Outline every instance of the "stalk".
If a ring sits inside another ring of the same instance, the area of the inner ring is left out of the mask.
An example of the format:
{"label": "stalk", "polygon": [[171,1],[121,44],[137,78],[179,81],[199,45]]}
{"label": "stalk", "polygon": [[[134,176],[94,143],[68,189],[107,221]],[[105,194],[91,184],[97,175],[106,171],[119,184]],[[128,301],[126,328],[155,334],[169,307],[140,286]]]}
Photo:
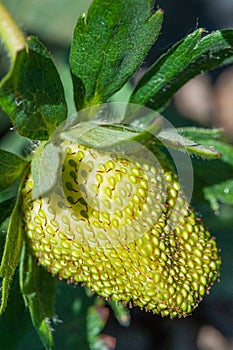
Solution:
{"label": "stalk", "polygon": [[24,36],[22,32],[11,16],[7,9],[4,6],[2,2],[0,2],[0,37],[2,40],[9,53],[11,60],[14,61],[18,52],[22,50],[22,49],[26,47],[26,42]]}

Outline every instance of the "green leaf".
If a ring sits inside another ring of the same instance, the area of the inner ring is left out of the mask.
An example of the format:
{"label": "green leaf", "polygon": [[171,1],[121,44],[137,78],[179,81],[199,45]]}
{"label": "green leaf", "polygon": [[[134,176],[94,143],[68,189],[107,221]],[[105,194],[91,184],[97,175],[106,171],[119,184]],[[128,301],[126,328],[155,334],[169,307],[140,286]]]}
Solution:
{"label": "green leaf", "polygon": [[57,126],[67,117],[67,108],[64,95],[63,87],[58,73],[49,53],[41,43],[35,37],[29,37],[27,41],[27,47],[18,53],[11,69],[6,77],[2,81],[0,87],[0,105],[4,111],[8,114],[11,119],[16,130],[22,135],[31,139],[46,140]]}
{"label": "green leaf", "polygon": [[8,199],[2,202],[0,202],[0,224],[10,215],[14,207],[16,201],[16,197],[14,197],[9,199]]}
{"label": "green leaf", "polygon": [[135,89],[130,99],[131,103],[141,104],[160,111],[164,109],[176,91],[189,80],[199,74],[207,70],[213,69],[233,62],[233,30],[219,30],[211,33],[200,39],[204,29],[198,29],[180,41],[156,61],[155,63],[141,79]]}
{"label": "green leaf", "polygon": [[20,182],[20,177],[19,179],[15,181],[13,185],[0,192],[0,202],[2,202],[6,200],[10,199],[14,197],[17,197],[18,190]]}
{"label": "green leaf", "polygon": [[29,310],[33,324],[43,344],[47,350],[53,349],[54,345],[52,331],[50,323],[52,318],[54,317],[54,309],[55,287],[55,278],[43,268],[39,266],[35,258],[30,253],[24,246],[20,268],[20,287],[25,303]]}
{"label": "green leaf", "polygon": [[18,265],[21,253],[22,247],[23,238],[22,233],[22,214],[21,209],[22,205],[21,200],[21,189],[24,179],[24,175],[19,189],[17,200],[11,216],[7,232],[6,241],[0,268],[0,276],[3,278],[2,283],[2,297],[0,310],[0,314],[2,314],[6,308],[10,287],[12,279],[15,273],[15,271]]}
{"label": "green leaf", "polygon": [[89,9],[88,14],[79,18],[75,29],[70,58],[70,65],[73,77],[75,102],[78,110],[86,106],[95,105],[103,102],[120,89],[137,70],[143,61],[149,50],[157,38],[161,28],[163,18],[163,14],[160,9],[153,15],[152,13],[154,1],[150,0],[121,0],[117,1],[107,0],[94,0]]}
{"label": "green leaf", "polygon": [[4,252],[4,248],[6,237],[7,230],[9,225],[9,221],[10,221],[8,217],[7,219],[3,221],[0,225],[0,260],[2,260],[3,252]]}
{"label": "green leaf", "polygon": [[0,149],[0,191],[12,185],[17,179],[21,174],[26,165],[27,165],[28,161],[10,152]]}

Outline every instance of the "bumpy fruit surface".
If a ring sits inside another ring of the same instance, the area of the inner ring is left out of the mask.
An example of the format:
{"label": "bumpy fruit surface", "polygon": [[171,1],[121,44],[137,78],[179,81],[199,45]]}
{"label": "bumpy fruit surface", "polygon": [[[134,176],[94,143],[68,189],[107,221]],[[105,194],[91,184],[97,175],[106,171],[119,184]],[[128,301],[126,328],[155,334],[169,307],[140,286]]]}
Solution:
{"label": "bumpy fruit surface", "polygon": [[55,190],[49,196],[32,201],[31,196],[33,181],[31,174],[27,179],[23,192],[24,204],[24,227],[32,249],[40,264],[44,266],[53,274],[75,283],[81,282],[103,297],[116,301],[122,301],[127,304],[133,304],[164,316],[176,317],[185,316],[195,308],[219,275],[220,260],[215,240],[205,228],[188,204],[180,189],[176,174],[168,168],[162,154],[158,152],[156,156],[159,160],[156,166],[151,164],[147,155],[137,154],[144,161],[139,163],[134,159],[127,159],[67,142],[64,146],[64,164],[61,177]]}

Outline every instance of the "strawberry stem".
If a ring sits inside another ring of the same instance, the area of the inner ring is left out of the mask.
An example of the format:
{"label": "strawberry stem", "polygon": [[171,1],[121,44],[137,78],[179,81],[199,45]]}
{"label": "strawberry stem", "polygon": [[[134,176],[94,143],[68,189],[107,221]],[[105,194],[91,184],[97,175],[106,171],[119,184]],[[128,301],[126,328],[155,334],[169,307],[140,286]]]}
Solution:
{"label": "strawberry stem", "polygon": [[0,37],[3,41],[3,42],[9,53],[12,61],[14,61],[18,52],[22,50],[26,46],[26,42],[24,36],[22,32],[13,19],[8,11],[0,1]]}

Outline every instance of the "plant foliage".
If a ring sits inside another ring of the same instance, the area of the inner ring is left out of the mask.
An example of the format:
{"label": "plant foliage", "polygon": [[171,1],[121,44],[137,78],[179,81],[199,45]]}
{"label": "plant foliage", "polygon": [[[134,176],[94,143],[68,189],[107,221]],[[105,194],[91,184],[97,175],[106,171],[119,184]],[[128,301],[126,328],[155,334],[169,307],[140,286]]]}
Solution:
{"label": "plant foliage", "polygon": [[[74,100],[77,110],[107,102],[114,93],[120,90],[139,68],[150,49],[158,37],[162,26],[163,10],[153,11],[153,0],[122,0],[118,1],[106,0],[94,0],[87,13],[79,18],[75,27],[70,56],[70,67],[73,83]],[[42,159],[30,156],[25,159],[0,148],[0,224],[5,225],[7,231],[1,248],[3,252],[0,269],[2,298],[0,312],[5,310],[12,281],[19,264],[20,280],[20,290],[34,326],[46,350],[54,348],[53,332],[51,323],[54,319],[55,279],[37,264],[27,244],[22,228],[21,189],[31,163],[35,181],[34,198],[40,197],[38,168]],[[25,39],[25,45],[13,56],[9,71],[0,84],[0,106],[9,117],[18,134],[32,140],[46,141],[57,127],[67,119],[67,106],[60,76],[50,54],[37,38],[32,36]],[[233,62],[233,30],[218,30],[208,34],[201,27],[188,35],[162,55],[145,74],[134,88],[129,100],[132,103],[147,106],[158,112],[164,110],[171,100],[175,92],[189,80],[198,74]],[[178,130],[182,138],[182,142],[174,138],[172,131],[162,132],[157,124],[153,130],[155,144],[160,144],[161,140],[176,150],[185,150],[193,156],[194,172],[202,199],[209,201],[213,211],[219,211],[219,203],[233,204],[233,147],[223,140],[222,131],[198,128],[182,128]],[[143,132],[134,125],[135,119],[134,114],[126,114],[123,125],[116,127],[115,123],[99,126],[99,134],[92,130],[91,115],[89,123],[79,124],[83,129],[78,142],[91,148],[103,140],[102,147],[110,147],[127,140],[147,141],[151,125],[146,119],[141,121],[145,128]],[[81,313],[76,310],[79,316],[87,326],[83,332],[86,337],[82,348],[105,349],[99,337],[107,320],[100,312],[105,305],[97,305],[93,299],[82,295],[82,300],[89,300]],[[45,175],[48,181],[44,191],[48,192],[52,188],[60,157],[59,148],[56,157],[48,166],[48,171]],[[113,308],[117,317],[121,323],[127,325],[130,319],[125,308],[114,304]],[[14,46],[14,40],[6,36],[7,29],[2,25],[0,29],[0,35],[7,48]],[[1,332],[0,343],[2,348],[8,344],[8,349],[13,349],[15,339],[9,339],[6,333]],[[13,312],[9,312],[2,318],[8,324]],[[0,6],[1,16],[8,18],[7,12]],[[24,315],[21,322],[27,329],[28,321]],[[20,294],[14,282],[15,295],[20,299]],[[220,167],[225,170],[217,174],[214,169]],[[21,298],[18,307],[23,308]],[[48,148],[47,160],[51,159]]]}

